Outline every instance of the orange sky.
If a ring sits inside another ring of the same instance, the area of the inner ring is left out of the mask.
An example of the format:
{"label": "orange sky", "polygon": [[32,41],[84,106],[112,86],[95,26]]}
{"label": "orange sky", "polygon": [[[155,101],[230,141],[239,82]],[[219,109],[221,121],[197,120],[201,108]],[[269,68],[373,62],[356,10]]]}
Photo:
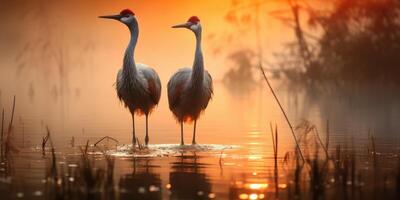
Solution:
{"label": "orange sky", "polygon": [[[50,1],[46,0],[36,1],[16,1],[8,1],[0,9],[0,21],[4,28],[0,35],[1,44],[0,49],[0,105],[10,105],[11,98],[15,93],[18,98],[18,111],[34,119],[43,120],[46,124],[50,124],[60,117],[59,108],[66,110],[65,116],[61,120],[78,129],[82,127],[81,122],[87,128],[95,124],[84,124],[86,118],[108,127],[114,127],[118,124],[126,130],[130,130],[130,118],[128,112],[118,103],[113,85],[115,81],[117,72],[121,67],[123,55],[129,39],[129,32],[124,25],[116,21],[100,19],[96,16],[119,13],[122,8],[130,8],[135,12],[139,21],[140,33],[138,45],[136,49],[135,60],[149,65],[156,69],[159,74],[163,88],[159,109],[152,115],[152,119],[161,127],[177,128],[167,105],[165,86],[169,78],[178,68],[192,65],[193,61],[195,40],[191,31],[171,29],[171,25],[184,22],[193,14],[200,17],[203,28],[203,48],[206,68],[213,77],[216,83],[221,79],[230,66],[224,54],[213,54],[214,45],[207,36],[227,33],[237,30],[225,21],[225,17],[231,6],[231,0],[142,0]],[[263,7],[262,28],[264,56],[273,59],[273,53],[279,51],[284,43],[293,39],[293,31],[268,15],[269,11],[287,9],[286,3],[279,1],[268,1]],[[221,111],[225,112],[232,108],[222,108],[235,98],[228,96],[222,91],[217,89],[213,102],[207,112],[208,116],[200,127],[206,124],[211,125],[220,120]],[[228,53],[243,45],[254,48],[254,30],[250,27],[247,34],[235,39],[235,43],[221,46],[222,53]],[[65,84],[66,96],[60,99],[60,82]],[[64,68],[60,70],[60,55],[62,55],[62,64]],[[60,71],[64,72],[64,78],[60,80]],[[256,114],[248,119],[259,118]],[[254,122],[242,121],[248,125]],[[39,122],[31,124],[39,126]],[[22,70],[16,70],[22,65]],[[31,94],[35,98],[28,98]],[[110,122],[109,117],[115,120]]]}
{"label": "orange sky", "polygon": [[[0,22],[3,27],[0,37],[0,53],[1,61],[0,74],[6,75],[0,79],[1,88],[3,94],[10,95],[22,90],[27,91],[30,84],[39,87],[52,87],[51,83],[57,84],[59,75],[58,62],[59,54],[63,53],[64,72],[69,73],[67,78],[71,87],[83,89],[90,80],[100,87],[106,87],[114,83],[116,74],[122,63],[123,54],[129,40],[129,32],[124,25],[115,21],[100,19],[96,16],[101,15],[119,13],[121,9],[130,8],[135,12],[139,21],[140,33],[138,45],[136,49],[135,60],[151,66],[157,70],[164,86],[172,74],[180,67],[191,66],[193,62],[195,40],[193,34],[186,30],[178,30],[170,28],[174,24],[184,22],[192,15],[196,15],[200,17],[203,28],[203,49],[205,60],[205,67],[212,75],[215,80],[221,80],[225,72],[230,68],[232,63],[227,61],[226,55],[239,48],[248,47],[255,50],[254,27],[250,26],[246,29],[244,34],[234,40],[234,44],[219,44],[222,54],[213,54],[217,42],[210,40],[208,36],[213,35],[219,36],[237,31],[236,27],[229,25],[225,19],[228,11],[232,9],[232,0],[117,0],[113,1],[105,0],[82,1],[78,0],[64,1],[50,1],[46,0],[30,1],[6,1],[0,9]],[[286,1],[274,0],[263,0],[261,19],[262,27],[261,32],[265,58],[274,61],[273,53],[279,52],[287,41],[291,41],[294,37],[294,31],[272,17],[269,12],[279,10],[289,10]],[[240,6],[245,6],[254,1],[238,1]],[[308,0],[314,4],[324,4],[317,0]],[[18,71],[17,66],[23,69]]]}
{"label": "orange sky", "polygon": [[[109,67],[111,72],[115,72],[120,66],[124,50],[129,39],[128,29],[116,21],[108,21],[96,18],[100,15],[117,13],[124,8],[130,8],[136,13],[140,27],[140,36],[135,57],[137,61],[150,65],[158,70],[162,79],[167,79],[178,68],[184,66],[191,66],[193,61],[194,41],[193,34],[188,31],[170,29],[171,25],[186,21],[189,16],[196,15],[200,17],[203,28],[203,49],[206,61],[206,68],[219,79],[229,67],[226,61],[226,55],[213,55],[215,44],[206,37],[210,35],[222,35],[226,33],[237,31],[234,27],[228,24],[225,19],[228,12],[232,7],[232,0],[158,0],[151,1],[145,0],[123,0],[111,1],[107,0],[85,1],[57,1],[57,2],[42,0],[42,3],[21,1],[26,5],[17,2],[6,4],[3,14],[2,24],[6,26],[5,30],[10,32],[7,36],[14,40],[12,44],[6,45],[0,51],[6,53],[5,57],[15,56],[27,41],[35,41],[39,37],[44,36],[43,31],[47,31],[57,47],[61,46],[69,51],[73,59],[82,60],[88,60],[88,57],[92,56],[103,65],[98,67]],[[262,30],[264,51],[265,57],[273,59],[272,53],[278,52],[282,48],[283,44],[293,38],[293,31],[289,28],[270,16],[268,12],[277,10],[288,9],[286,2],[277,0],[266,0],[262,7]],[[249,27],[248,35],[238,38],[237,43],[253,48],[255,43],[253,31],[253,27]],[[93,43],[96,49],[91,55],[82,55],[78,52],[88,43]],[[222,52],[230,52],[237,48],[234,44],[221,46]],[[255,1],[238,1],[240,7]],[[25,13],[19,18],[15,17],[15,13]],[[6,38],[6,42],[11,40]],[[14,52],[9,50],[14,48]]]}

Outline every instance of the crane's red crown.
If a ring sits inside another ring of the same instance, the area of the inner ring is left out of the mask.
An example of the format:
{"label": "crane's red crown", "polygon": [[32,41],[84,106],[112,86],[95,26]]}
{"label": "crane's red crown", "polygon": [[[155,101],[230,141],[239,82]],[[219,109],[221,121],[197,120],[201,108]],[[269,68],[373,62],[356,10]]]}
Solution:
{"label": "crane's red crown", "polygon": [[130,15],[128,14],[132,15],[136,15],[129,9],[123,9],[120,13],[120,15]]}
{"label": "crane's red crown", "polygon": [[200,20],[197,16],[193,16],[189,18],[188,21],[189,22],[196,24],[201,21]]}

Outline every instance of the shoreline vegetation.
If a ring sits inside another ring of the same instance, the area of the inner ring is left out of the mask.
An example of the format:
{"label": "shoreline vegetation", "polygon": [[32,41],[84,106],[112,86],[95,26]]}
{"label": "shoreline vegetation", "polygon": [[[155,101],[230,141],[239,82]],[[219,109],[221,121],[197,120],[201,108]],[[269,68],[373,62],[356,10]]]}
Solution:
{"label": "shoreline vegetation", "polygon": [[[370,133],[369,138],[370,142],[366,145],[364,153],[357,152],[352,145],[338,145],[334,147],[329,147],[329,120],[327,125],[324,143],[316,127],[306,121],[295,128],[304,156],[304,161],[300,158],[297,148],[286,153],[282,156],[278,156],[279,138],[278,127],[270,125],[270,132],[272,136],[274,155],[271,159],[275,162],[273,172],[266,180],[271,189],[258,188],[248,191],[258,195],[273,196],[277,199],[380,199],[398,199],[400,194],[400,152],[390,153],[379,153],[376,138]],[[81,160],[76,166],[74,161],[72,165],[67,163],[61,166],[56,163],[57,158],[53,147],[49,148],[52,156],[47,158],[48,162],[46,180],[46,189],[49,199],[79,199],[83,198],[96,199],[120,199],[122,194],[127,195],[122,190],[121,182],[115,181],[114,175],[115,159],[104,151],[96,151],[96,147],[88,142],[81,149]],[[134,189],[131,197],[148,199],[149,196],[161,198],[162,186],[142,185],[136,181],[136,189],[144,188],[147,192],[136,192]],[[181,158],[187,157],[200,158],[195,152],[182,152]],[[152,158],[133,158],[134,163],[141,159],[145,161]],[[219,165],[223,169],[223,161],[222,156],[219,161]],[[103,155],[104,157],[100,164],[96,161]],[[57,171],[70,171],[66,174]],[[240,199],[241,193],[234,199]],[[73,166],[73,171],[67,166]],[[169,191],[168,184],[165,189]],[[96,167],[97,164],[103,167]]]}

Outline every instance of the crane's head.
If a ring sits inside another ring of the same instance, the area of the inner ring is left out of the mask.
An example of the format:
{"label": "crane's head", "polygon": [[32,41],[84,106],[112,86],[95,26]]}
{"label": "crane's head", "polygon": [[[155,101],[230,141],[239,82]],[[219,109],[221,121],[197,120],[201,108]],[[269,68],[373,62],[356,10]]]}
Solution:
{"label": "crane's head", "polygon": [[201,31],[200,19],[196,16],[191,16],[193,17],[190,17],[186,23],[181,24],[173,26],[171,27],[174,28],[186,28],[191,30],[195,33],[197,33]]}
{"label": "crane's head", "polygon": [[129,9],[123,9],[119,14],[115,15],[99,16],[99,18],[112,19],[117,20],[129,26],[133,24],[137,24],[137,21],[134,12],[133,12]]}

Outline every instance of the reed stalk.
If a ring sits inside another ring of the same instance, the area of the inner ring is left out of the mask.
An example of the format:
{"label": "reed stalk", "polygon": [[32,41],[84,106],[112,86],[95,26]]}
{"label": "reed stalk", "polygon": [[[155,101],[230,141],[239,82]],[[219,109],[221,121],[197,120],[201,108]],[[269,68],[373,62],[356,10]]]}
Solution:
{"label": "reed stalk", "polygon": [[10,151],[12,147],[11,146],[11,137],[13,121],[14,117],[16,101],[16,97],[14,94],[13,103],[12,112],[11,117],[8,128],[7,136],[5,146],[5,156],[6,154],[7,156]]}
{"label": "reed stalk", "polygon": [[93,146],[97,146],[97,144],[101,143],[103,140],[108,139],[106,140],[111,140],[117,143],[118,145],[119,141],[118,140],[109,136],[106,136],[102,138],[93,144],[95,145]]}
{"label": "reed stalk", "polygon": [[1,161],[3,160],[4,152],[3,153],[4,147],[4,107],[2,110],[2,116],[1,131],[1,143],[0,145],[1,151],[0,158],[1,156]]}
{"label": "reed stalk", "polygon": [[292,124],[291,124],[289,119],[278,98],[268,79],[262,66],[262,64],[260,61],[259,67],[266,82],[270,90],[274,97],[274,98],[279,106],[280,109],[283,114],[290,129],[296,145],[297,150],[303,162],[305,161],[304,157],[302,152],[298,141],[295,134]]}
{"label": "reed stalk", "polygon": [[279,199],[279,190],[278,173],[279,175],[278,168],[278,129],[276,124],[275,127],[275,131],[273,130],[272,125],[270,122],[271,134],[273,143],[274,157],[274,172],[275,190],[275,198],[278,199]]}
{"label": "reed stalk", "polygon": [[12,128],[13,121],[14,117],[15,109],[16,100],[16,96],[14,94],[13,102],[12,113],[9,125],[9,133]]}
{"label": "reed stalk", "polygon": [[328,152],[329,149],[330,135],[329,120],[327,120],[326,131],[326,139],[325,146],[326,144],[325,148]]}
{"label": "reed stalk", "polygon": [[50,131],[48,127],[46,127],[46,132],[47,130],[46,136],[42,137],[42,155],[44,156],[46,151],[45,150],[46,145],[50,138]]}
{"label": "reed stalk", "polygon": [[[326,155],[326,158],[329,159],[329,156],[327,148],[326,148],[327,146],[323,144],[323,143],[319,135],[318,129],[315,127],[313,129],[317,139],[320,144],[320,145],[323,149]],[[326,137],[329,138],[329,136]],[[329,140],[328,138],[327,140]]]}
{"label": "reed stalk", "polygon": [[296,144],[297,150],[301,156],[303,163],[305,160],[301,150],[297,139],[294,132],[293,127],[290,122],[280,102],[265,73],[265,71],[263,67],[263,50],[261,45],[260,22],[259,18],[260,14],[260,4],[258,3],[256,4],[255,5],[255,13],[256,17],[255,18],[256,38],[258,54],[258,61],[259,65],[258,65],[267,84],[276,101],[280,108],[291,130],[292,135]]}

